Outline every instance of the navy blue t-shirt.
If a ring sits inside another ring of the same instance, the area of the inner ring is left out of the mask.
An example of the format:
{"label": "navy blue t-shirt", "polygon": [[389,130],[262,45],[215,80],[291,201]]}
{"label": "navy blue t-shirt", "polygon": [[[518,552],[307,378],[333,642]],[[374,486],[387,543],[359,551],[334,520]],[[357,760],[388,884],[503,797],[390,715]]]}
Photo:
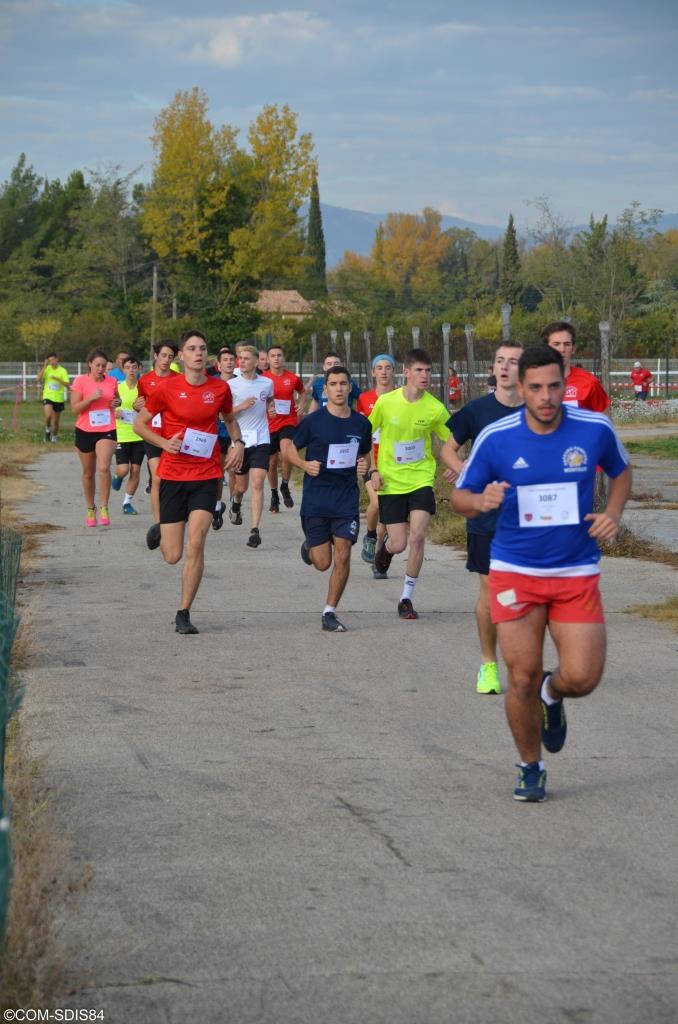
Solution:
{"label": "navy blue t-shirt", "polygon": [[329,445],[357,444],[358,455],[364,455],[370,452],[372,444],[371,426],[367,417],[352,411],[348,417],[338,417],[323,408],[303,418],[295,431],[293,441],[299,451],[306,449],[306,461],[318,461],[322,463],[322,468],[317,478],[304,473],[302,502],[300,512],[301,516],[347,517],[357,517],[359,508],[359,490],[355,466],[337,469],[328,466]]}
{"label": "navy blue t-shirt", "polygon": [[[515,412],[517,408],[503,405],[496,399],[495,394],[491,393],[469,402],[450,418],[448,425],[456,442],[461,446],[469,440],[473,443],[485,427]],[[467,520],[466,525],[468,533],[492,536],[495,532],[500,510],[495,510]]]}

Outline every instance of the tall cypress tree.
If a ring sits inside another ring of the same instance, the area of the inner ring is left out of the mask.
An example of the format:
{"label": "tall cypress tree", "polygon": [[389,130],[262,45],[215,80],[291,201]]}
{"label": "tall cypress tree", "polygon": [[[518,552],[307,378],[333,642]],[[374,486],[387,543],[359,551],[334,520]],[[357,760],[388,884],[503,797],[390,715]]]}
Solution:
{"label": "tall cypress tree", "polygon": [[307,284],[307,298],[321,298],[327,295],[326,270],[326,255],[318,186],[316,174],[314,175],[312,184],[309,208],[307,234],[305,251],[309,261]]}
{"label": "tall cypress tree", "polygon": [[515,306],[519,301],[523,288],[521,280],[521,265],[513,216],[510,212],[503,244],[499,291],[503,301]]}

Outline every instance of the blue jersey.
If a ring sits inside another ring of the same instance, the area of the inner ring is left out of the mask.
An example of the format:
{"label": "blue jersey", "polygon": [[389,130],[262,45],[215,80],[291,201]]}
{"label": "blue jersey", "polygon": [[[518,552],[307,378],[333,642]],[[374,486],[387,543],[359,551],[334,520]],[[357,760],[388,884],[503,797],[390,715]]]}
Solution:
{"label": "blue jersey", "polygon": [[557,429],[550,434],[537,434],[527,426],[524,408],[485,428],[478,437],[456,486],[480,494],[488,483],[505,481],[511,485],[505,494],[491,548],[490,568],[540,576],[577,576],[597,573],[600,554],[596,540],[587,535],[590,525],[583,517],[592,511],[597,464],[613,479],[628,467],[628,457],[609,420],[604,415],[563,404],[563,418]]}
{"label": "blue jersey", "polygon": [[295,430],[294,443],[298,450],[306,449],[305,460],[322,462],[322,468],[317,478],[304,474],[302,502],[300,512],[302,516],[357,517],[359,512],[359,491],[356,467],[333,469],[328,465],[329,446],[357,443],[359,456],[370,452],[372,443],[371,425],[365,416],[352,411],[348,417],[334,416],[325,407],[303,418]]}
{"label": "blue jersey", "polygon": [[[328,399],[324,389],[325,385],[324,376],[315,379],[312,386],[312,397],[318,404],[322,408],[326,407]],[[362,392],[351,377],[351,389],[349,399],[349,405],[351,409]]]}
{"label": "blue jersey", "polygon": [[[454,438],[460,446],[470,440],[473,444],[484,427],[516,412],[516,408],[501,404],[493,393],[471,400],[450,418],[448,425]],[[466,527],[468,533],[490,536],[494,534],[499,514],[499,509],[467,520]]]}

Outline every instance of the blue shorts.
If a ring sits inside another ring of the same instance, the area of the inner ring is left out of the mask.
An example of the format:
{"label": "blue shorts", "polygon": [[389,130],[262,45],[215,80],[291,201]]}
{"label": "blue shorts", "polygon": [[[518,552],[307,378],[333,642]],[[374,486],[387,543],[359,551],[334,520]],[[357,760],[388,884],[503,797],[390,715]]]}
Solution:
{"label": "blue shorts", "polygon": [[302,526],[308,547],[311,548],[328,543],[333,537],[350,540],[352,544],[356,543],[359,532],[359,514],[356,510],[356,515],[352,517],[339,517],[305,516],[301,517]]}

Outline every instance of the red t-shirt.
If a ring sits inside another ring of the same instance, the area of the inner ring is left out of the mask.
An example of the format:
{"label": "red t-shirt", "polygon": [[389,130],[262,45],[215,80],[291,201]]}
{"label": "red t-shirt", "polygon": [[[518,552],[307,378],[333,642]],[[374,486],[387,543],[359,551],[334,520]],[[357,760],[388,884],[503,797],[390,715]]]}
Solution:
{"label": "red t-shirt", "polygon": [[610,406],[610,400],[602,386],[594,375],[578,367],[571,367],[568,375],[565,380],[565,395],[563,401],[594,412],[603,412]]}
{"label": "red t-shirt", "polygon": [[635,393],[647,393],[649,390],[649,386],[648,381],[653,377],[652,373],[645,368],[641,368],[637,369],[633,369],[630,374]]}
{"label": "red t-shirt", "polygon": [[[361,393],[356,402],[356,411],[366,416],[369,416],[379,396],[375,388]],[[373,431],[373,468],[377,468],[379,432],[379,428]]]}
{"label": "red t-shirt", "polygon": [[268,417],[269,429],[271,433],[278,431],[284,427],[297,425],[298,421],[294,400],[294,393],[303,394],[304,390],[303,382],[298,375],[287,370],[276,376],[269,370],[264,372],[261,376],[265,377],[273,382],[273,397],[276,402],[290,403],[288,412],[282,412]]}
{"label": "red t-shirt", "polygon": [[184,453],[172,454],[163,449],[157,473],[160,479],[179,481],[198,481],[218,478],[222,476],[217,438],[219,413],[230,414],[233,405],[231,391],[227,383],[218,378],[208,377],[203,384],[190,385],[183,374],[174,373],[168,378],[161,378],[163,385],[155,388],[147,399],[145,409],[153,415],[162,414],[162,424],[159,432],[163,438],[170,438],[179,432],[183,433],[189,428],[202,434],[214,434],[214,444],[209,458]]}
{"label": "red t-shirt", "polygon": [[[137,385],[138,396],[148,400],[155,391],[157,387],[167,382],[172,376],[176,375],[176,371],[171,370],[167,376],[159,377],[154,370],[152,370],[139,378]],[[161,433],[161,418],[150,424],[157,433]]]}
{"label": "red t-shirt", "polygon": [[455,402],[461,399],[461,387],[459,378],[455,375],[450,375],[448,382],[448,401]]}

